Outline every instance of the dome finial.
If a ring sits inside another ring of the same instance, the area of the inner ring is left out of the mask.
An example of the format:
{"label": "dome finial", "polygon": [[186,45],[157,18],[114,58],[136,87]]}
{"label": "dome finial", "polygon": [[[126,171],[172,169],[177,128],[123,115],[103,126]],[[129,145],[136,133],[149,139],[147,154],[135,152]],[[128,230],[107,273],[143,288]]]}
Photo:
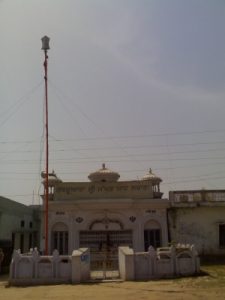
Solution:
{"label": "dome finial", "polygon": [[105,164],[104,162],[102,165],[102,169],[106,169]]}

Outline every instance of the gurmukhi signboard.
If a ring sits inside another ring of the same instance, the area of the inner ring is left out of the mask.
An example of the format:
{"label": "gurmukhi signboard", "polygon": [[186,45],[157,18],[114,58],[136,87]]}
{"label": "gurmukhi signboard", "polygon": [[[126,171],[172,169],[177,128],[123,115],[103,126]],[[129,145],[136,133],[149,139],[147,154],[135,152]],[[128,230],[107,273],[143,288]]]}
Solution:
{"label": "gurmukhi signboard", "polygon": [[96,182],[94,183],[90,182],[70,183],[70,182],[58,184],[55,189],[54,200],[56,201],[65,200],[69,200],[87,198],[96,198],[94,199],[101,198],[152,198],[153,195],[152,190],[152,186],[150,181],[124,181],[122,182]]}

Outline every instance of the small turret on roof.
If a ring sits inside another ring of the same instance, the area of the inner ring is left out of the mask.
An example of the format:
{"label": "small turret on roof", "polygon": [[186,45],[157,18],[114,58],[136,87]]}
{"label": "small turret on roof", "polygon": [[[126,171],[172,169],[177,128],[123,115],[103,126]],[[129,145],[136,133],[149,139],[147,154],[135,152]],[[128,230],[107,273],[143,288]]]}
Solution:
{"label": "small turret on roof", "polygon": [[151,167],[149,170],[149,173],[145,175],[142,179],[142,180],[147,181],[147,180],[151,182],[152,183],[153,195],[154,198],[161,198],[163,194],[163,193],[160,192],[160,184],[162,181],[162,179],[158,176],[153,173]]}
{"label": "small turret on roof", "polygon": [[[52,173],[48,173],[48,183],[49,187],[53,187],[58,183],[62,182],[62,180],[58,178],[55,172],[54,171],[53,169]],[[46,174],[45,172],[41,172],[41,176],[44,180],[43,179],[42,184],[45,184],[46,180]]]}
{"label": "small turret on roof", "polygon": [[142,180],[150,180],[154,183],[152,184],[156,184],[162,182],[162,179],[158,176],[153,173],[151,167],[149,170],[149,173],[144,176],[143,176]]}

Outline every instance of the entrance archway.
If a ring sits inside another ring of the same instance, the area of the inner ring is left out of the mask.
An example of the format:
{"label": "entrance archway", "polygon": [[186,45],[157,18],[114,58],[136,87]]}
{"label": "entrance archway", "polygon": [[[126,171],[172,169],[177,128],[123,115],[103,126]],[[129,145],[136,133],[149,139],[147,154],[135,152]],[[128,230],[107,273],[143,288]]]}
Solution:
{"label": "entrance archway", "polygon": [[123,225],[119,220],[104,218],[105,219],[94,220],[90,225],[88,230],[84,231],[80,231],[80,247],[86,247],[90,249],[91,265],[91,275],[92,279],[109,279],[119,277],[118,266],[118,246],[128,246],[132,247],[132,230],[124,230]]}

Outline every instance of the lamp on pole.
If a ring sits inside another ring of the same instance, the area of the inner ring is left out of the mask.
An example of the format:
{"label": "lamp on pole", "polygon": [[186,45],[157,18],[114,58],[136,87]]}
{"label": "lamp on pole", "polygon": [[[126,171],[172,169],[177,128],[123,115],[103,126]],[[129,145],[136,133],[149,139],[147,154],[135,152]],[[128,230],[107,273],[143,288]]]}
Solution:
{"label": "lamp on pole", "polygon": [[45,174],[46,178],[44,187],[45,193],[44,191],[45,211],[45,254],[48,255],[48,207],[49,193],[48,176],[49,170],[48,172],[49,156],[48,133],[48,57],[47,52],[50,48],[49,46],[49,42],[50,38],[46,36],[45,36],[41,39],[42,41],[42,49],[44,52],[45,57],[44,64],[44,70],[45,90],[45,125],[46,145],[46,165]]}

